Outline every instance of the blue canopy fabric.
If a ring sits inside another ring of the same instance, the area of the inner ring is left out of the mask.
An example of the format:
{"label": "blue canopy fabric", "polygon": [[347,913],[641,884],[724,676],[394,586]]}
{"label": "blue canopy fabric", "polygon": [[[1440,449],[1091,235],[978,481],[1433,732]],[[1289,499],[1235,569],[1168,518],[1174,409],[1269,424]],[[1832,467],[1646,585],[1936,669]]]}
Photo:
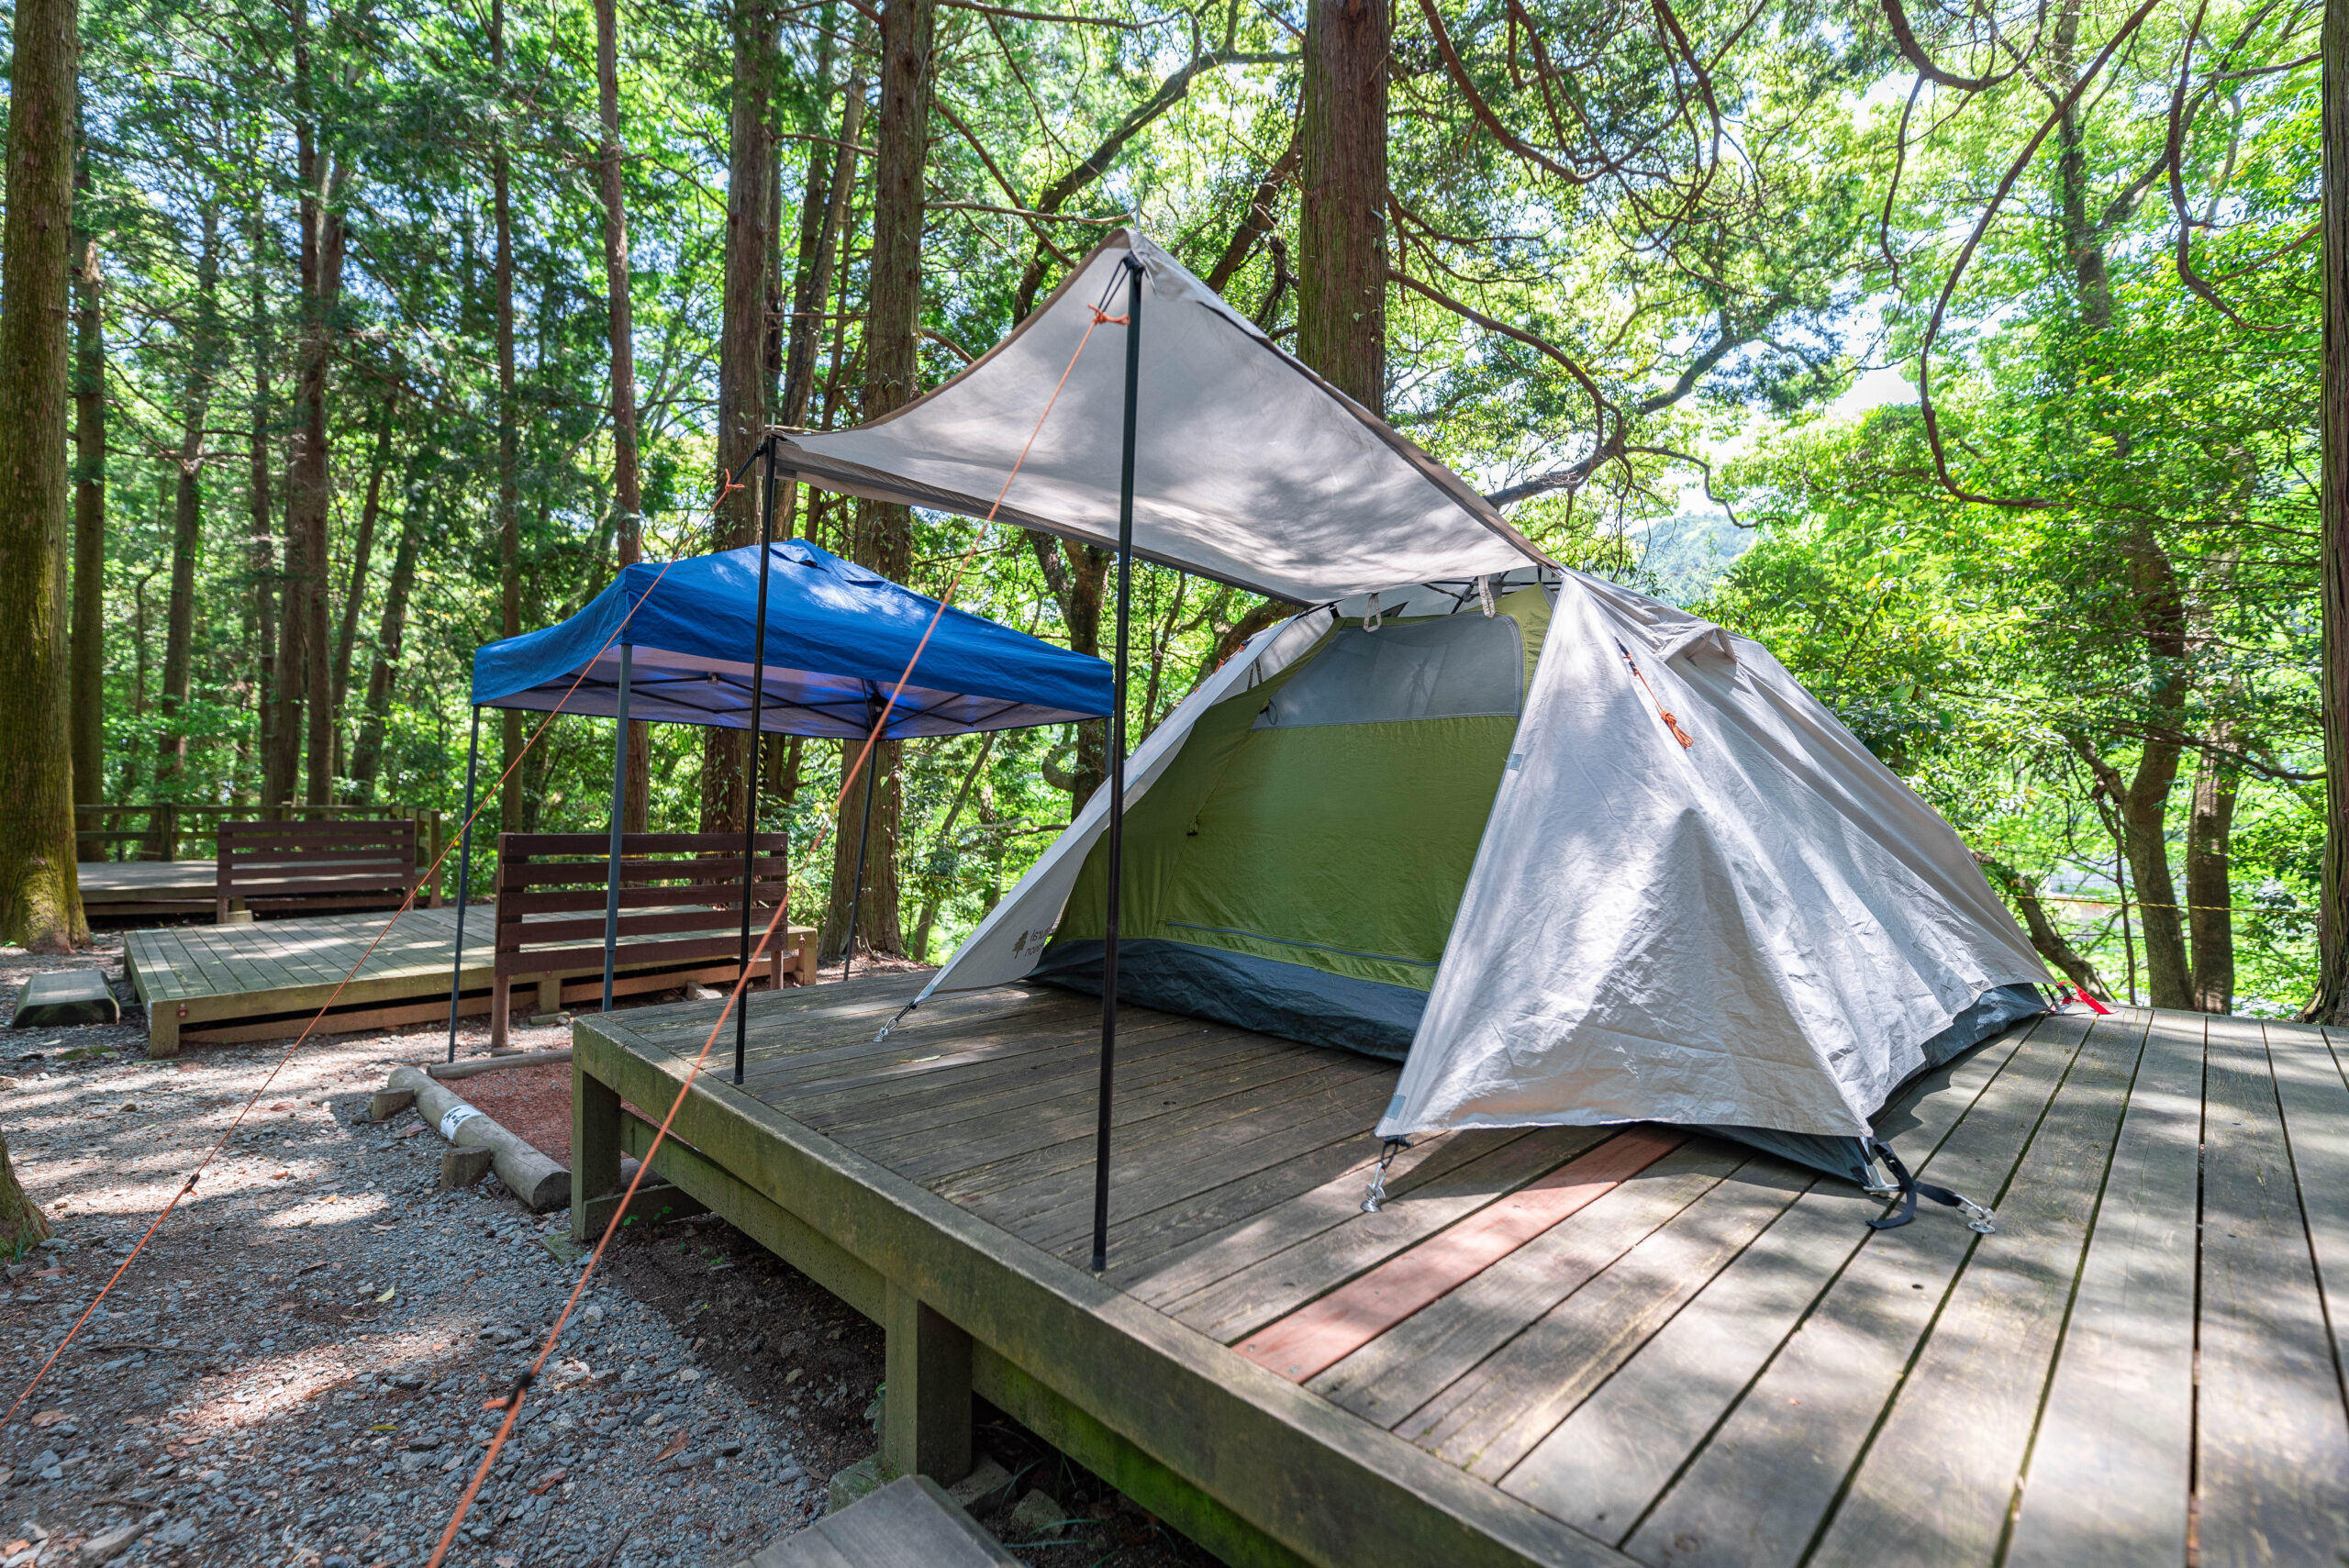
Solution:
{"label": "blue canopy fabric", "polygon": [[[630,645],[630,718],[733,728],[749,728],[759,564],[759,547],[749,546],[660,565],[633,562],[584,609],[558,625],[480,647],[474,657],[472,701],[476,706],[616,717],[621,643]],[[769,733],[863,740],[883,710],[937,611],[939,603],[800,539],[771,545],[761,730]],[[896,740],[1032,726],[1106,717],[1114,706],[1111,665],[951,607],[938,620],[913,675],[889,713],[883,739]]]}

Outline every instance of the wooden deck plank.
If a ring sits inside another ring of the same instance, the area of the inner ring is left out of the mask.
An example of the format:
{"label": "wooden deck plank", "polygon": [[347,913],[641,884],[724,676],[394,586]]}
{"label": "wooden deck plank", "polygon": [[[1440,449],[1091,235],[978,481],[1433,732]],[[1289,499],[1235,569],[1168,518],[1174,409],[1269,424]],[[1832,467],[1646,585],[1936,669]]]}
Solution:
{"label": "wooden deck plank", "polygon": [[[1197,1151],[1203,1157],[1191,1160],[1189,1149],[1139,1150],[1112,1155],[1111,1225],[1185,1203],[1241,1178],[1275,1170],[1303,1154],[1335,1142],[1365,1137],[1393,1091],[1391,1073],[1334,1087],[1330,1093],[1296,1100],[1263,1118],[1242,1110],[1244,1123]],[[1051,1253],[1088,1233],[1093,1220],[1090,1164],[1052,1180],[1065,1195],[1055,1207],[1035,1208],[1018,1218],[1016,1234]]]}
{"label": "wooden deck plank", "polygon": [[2199,1539],[2204,1568],[2241,1564],[2335,1564],[2349,1535],[2349,1416],[2310,1251],[2309,1232],[2263,1035],[2255,1021],[2213,1018],[2210,1021],[2204,1137],[2199,1396],[2198,1407]]}
{"label": "wooden deck plank", "polygon": [[[1142,1276],[1165,1258],[1188,1254],[1194,1247],[1231,1232],[1253,1218],[1325,1191],[1352,1186],[1356,1206],[1379,1151],[1379,1141],[1367,1129],[1342,1129],[1338,1137],[1317,1147],[1304,1150],[1264,1169],[1203,1187],[1199,1192],[1112,1224],[1109,1267],[1103,1278],[1119,1286]],[[1061,1251],[1074,1260],[1080,1244],[1071,1241]]]}
{"label": "wooden deck plank", "polygon": [[1995,1560],[2008,1521],[2103,1180],[2146,1032],[2143,1016],[2097,1021],[1999,1201],[1999,1232],[1977,1240],[1946,1294],[1932,1329],[1861,1459],[1810,1562],[1818,1565],[1932,1564]]}
{"label": "wooden deck plank", "polygon": [[1311,1378],[1630,1180],[1687,1141],[1676,1129],[1638,1126],[1620,1132],[1538,1179],[1407,1249],[1336,1289],[1238,1342],[1241,1355],[1296,1382]]}
{"label": "wooden deck plank", "polygon": [[[891,1118],[873,1128],[850,1128],[834,1134],[844,1143],[919,1182],[952,1172],[969,1171],[1091,1138],[1097,1123],[1097,1066],[1082,1080],[1054,1084],[1059,1092],[996,1106],[981,1116],[926,1128],[920,1115]],[[1144,1062],[1130,1074],[1123,1062],[1111,1107],[1112,1126],[1119,1137],[1180,1112],[1220,1116],[1215,1103],[1238,1095],[1275,1096],[1299,1079],[1317,1079],[1321,1067],[1270,1042],[1219,1042],[1170,1061]]]}
{"label": "wooden deck plank", "polygon": [[[1309,1240],[1360,1216],[1370,1166],[1377,1161],[1377,1146],[1371,1142],[1346,1171],[1287,1199],[1249,1209],[1232,1224],[1148,1257],[1112,1267],[1108,1275],[1141,1301],[1163,1307],[1231,1276],[1241,1269]],[[1419,1190],[1431,1181],[1528,1135],[1523,1129],[1466,1131],[1421,1139],[1397,1154],[1387,1170],[1386,1191],[1395,1200]],[[1563,1151],[1551,1163],[1562,1162],[1571,1150]]]}
{"label": "wooden deck plank", "polygon": [[1752,1153],[1710,1138],[1687,1141],[1580,1212],[1319,1374],[1308,1386],[1366,1419],[1390,1429],[1429,1402],[1654,1231],[1752,1160]]}
{"label": "wooden deck plank", "polygon": [[1543,1439],[1779,1216],[1809,1184],[1809,1178],[1764,1155],[1755,1161],[1756,1180],[1722,1182],[1633,1245],[1625,1254],[1395,1429],[1401,1435],[1484,1480],[1498,1483]]}
{"label": "wooden deck plank", "polygon": [[[778,1081],[770,1096],[814,1127],[871,1128],[893,1118],[924,1118],[941,1128],[1054,1092],[1074,1083],[1097,1082],[1097,1034],[1090,1039],[1040,1029],[1030,1038],[994,1037],[950,1051],[935,1049],[897,1055],[884,1064],[857,1066],[845,1082],[834,1077],[811,1078],[805,1088]],[[1119,1065],[1139,1064],[1174,1051],[1213,1051],[1220,1043],[1206,1026],[1172,1018],[1121,1040]]]}
{"label": "wooden deck plank", "polygon": [[2040,1418],[2006,1555],[2009,1568],[2131,1568],[2137,1563],[2186,1562],[2193,1448],[2194,1317],[2204,1051],[2202,1019],[2188,1016],[2155,1014],[2119,1134],[2043,1414]]}
{"label": "wooden deck plank", "polygon": [[1300,1242],[1232,1272],[1186,1296],[1161,1304],[1170,1316],[1221,1341],[1233,1342],[1546,1173],[1602,1140],[1606,1130],[1589,1128],[1564,1138],[1519,1139],[1418,1181],[1374,1215],[1360,1212],[1360,1189],[1349,1195],[1351,1213]]}
{"label": "wooden deck plank", "polygon": [[[1117,1153],[1141,1179],[1166,1174],[1166,1165],[1155,1162],[1161,1143],[1181,1145],[1174,1153],[1186,1164],[1212,1150],[1231,1148],[1265,1130],[1296,1123],[1335,1096],[1345,1095],[1349,1103],[1366,1102],[1392,1083],[1394,1070],[1386,1063],[1359,1064],[1298,1058],[1297,1071],[1268,1089],[1260,1101],[1242,1109],[1238,1122],[1230,1114],[1235,1108],[1211,1101],[1155,1115],[1119,1143]],[[1080,1185],[1089,1195],[1095,1147],[1090,1129],[1046,1148],[946,1172],[925,1185],[963,1207],[1004,1204],[1033,1213]]]}
{"label": "wooden deck plank", "polygon": [[[1628,1540],[1623,1549],[1636,1559],[1724,1568],[1764,1568],[1799,1562],[1901,1377],[1947,1284],[1976,1238],[1951,1210],[1932,1208],[1906,1229],[1869,1235]],[[1925,1178],[1983,1198],[2000,1191],[2087,1029],[2080,1018],[2044,1019],[2018,1049],[1921,1169]]]}
{"label": "wooden deck plank", "polygon": [[[1538,1447],[1508,1479],[1515,1494],[1598,1538],[1620,1543],[1813,1303],[1869,1236],[1865,1222],[1882,1213],[1883,1204],[1857,1186],[1832,1179],[1816,1179],[1787,1210]],[[2030,1031],[2028,1024],[1910,1085],[1876,1121],[1887,1138],[1898,1126],[1904,1158],[1925,1163]]]}
{"label": "wooden deck plank", "polygon": [[2333,1340],[2336,1366],[2349,1370],[2349,1074],[2345,1074],[2341,1044],[2349,1032],[2266,1020],[2262,1026],[2285,1123],[2318,1279]]}
{"label": "wooden deck plank", "polygon": [[[921,1078],[899,1077],[848,1096],[825,1095],[833,1104],[808,1111],[808,1126],[824,1125],[830,1135],[855,1139],[864,1147],[878,1147],[911,1135],[953,1136],[966,1129],[976,1134],[1012,1113],[1037,1111],[1072,1095],[1090,1097],[1098,1088],[1098,1055],[1085,1043],[1066,1042],[1048,1051],[1019,1052],[1007,1046],[971,1062],[932,1062]],[[1254,1062],[1277,1053],[1283,1043],[1262,1038],[1237,1043],[1172,1020],[1120,1043],[1118,1090],[1154,1084],[1174,1075]],[[796,1111],[807,1108],[800,1095],[774,1095],[774,1103]]]}

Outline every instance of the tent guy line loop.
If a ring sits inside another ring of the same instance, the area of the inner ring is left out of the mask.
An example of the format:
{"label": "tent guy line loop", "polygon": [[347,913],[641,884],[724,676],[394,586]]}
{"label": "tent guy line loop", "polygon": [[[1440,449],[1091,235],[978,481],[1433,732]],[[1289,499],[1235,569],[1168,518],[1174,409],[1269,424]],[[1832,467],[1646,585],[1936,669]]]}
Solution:
{"label": "tent guy line loop", "polygon": [[[542,1369],[621,1225],[639,1189],[696,1082],[758,964],[766,955],[787,912],[787,903],[778,903],[760,937],[750,963],[742,965],[700,1050],[689,1064],[675,1095],[538,1353],[505,1403],[504,1416],[425,1566],[441,1568],[467,1516],[519,1418],[528,1385]],[[841,807],[886,728],[890,714],[908,684],[940,623],[953,601],[963,576],[1057,402],[1099,321],[1087,326],[996,499],[954,569],[922,635],[851,767],[844,769],[829,821],[818,832],[807,851],[812,859],[828,844]]]}
{"label": "tent guy line loop", "polygon": [[[86,1326],[91,1318],[178,1207],[195,1189],[203,1174],[222,1153],[278,1077],[314,1032],[361,969],[400,918],[411,910],[420,889],[435,882],[448,856],[498,791],[494,787],[477,805],[372,940],[184,1183],[164,1206],[0,1418],[0,1427],[11,1421]],[[495,782],[500,787],[539,741],[594,664],[591,658],[555,706],[549,711]],[[665,562],[643,595],[624,613],[597,653],[597,659],[621,634],[638,606],[650,598],[673,562]],[[746,459],[738,478],[751,460]]]}

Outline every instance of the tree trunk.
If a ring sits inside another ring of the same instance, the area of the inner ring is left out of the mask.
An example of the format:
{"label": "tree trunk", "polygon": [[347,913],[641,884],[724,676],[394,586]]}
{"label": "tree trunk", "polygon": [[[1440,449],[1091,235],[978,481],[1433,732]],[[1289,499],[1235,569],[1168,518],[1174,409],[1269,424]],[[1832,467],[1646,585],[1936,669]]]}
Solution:
{"label": "tree trunk", "polygon": [[[73,566],[70,639],[70,717],[75,803],[97,804],[104,798],[106,449],[106,369],[100,306],[101,280],[97,242],[77,212],[75,295]],[[90,187],[86,140],[83,141],[75,179],[77,200],[85,200]],[[77,843],[80,859],[105,859],[105,845],[95,840]]]}
{"label": "tree trunk", "polygon": [[2092,995],[2108,997],[2113,995],[2087,958],[2078,952],[2047,916],[2036,881],[1976,851],[1974,856],[1994,885],[2012,898],[2022,917],[2034,949],[2054,967],[2071,980],[2074,985]]}
{"label": "tree trunk", "polygon": [[[198,261],[196,297],[187,378],[184,388],[182,440],[173,475],[173,541],[162,686],[162,728],[158,761],[157,796],[175,802],[184,784],[188,745],[184,709],[191,693],[195,569],[201,544],[202,482],[206,426],[217,356],[217,210],[208,203],[204,209],[204,236]],[[168,807],[156,813],[151,848],[160,859],[176,860],[178,826],[175,811]]]}
{"label": "tree trunk", "polygon": [[387,388],[379,412],[375,443],[356,538],[353,542],[344,601],[335,641],[331,682],[337,773],[340,773],[343,758],[341,741],[348,712],[347,702],[357,627],[364,606],[374,538],[380,519],[382,485],[390,458],[398,389],[395,383]]}
{"label": "tree trunk", "polygon": [[2186,849],[2185,873],[2188,927],[2191,943],[2193,1005],[2206,1013],[2231,1014],[2235,965],[2232,949],[2231,840],[2241,769],[2231,754],[2241,740],[2223,721],[2212,726],[2207,739],[2212,750],[2202,752],[2196,773]]}
{"label": "tree trunk", "polygon": [[[642,508],[633,349],[631,279],[626,217],[623,150],[619,131],[616,0],[596,0],[598,95],[601,133],[598,169],[604,216],[604,254],[609,310],[610,404],[614,445],[613,474],[617,564],[622,568],[641,559]],[[646,831],[650,792],[650,726],[632,722],[628,738],[622,814],[624,832]]]}
{"label": "tree trunk", "polygon": [[253,397],[250,411],[250,530],[249,546],[257,662],[256,699],[262,769],[262,801],[272,806],[290,798],[295,785],[295,758],[284,708],[281,673],[280,621],[282,595],[275,550],[269,406],[271,394],[269,319],[264,273],[268,232],[264,210],[257,198],[253,217],[250,306],[253,348]]}
{"label": "tree trunk", "polygon": [[[867,83],[852,60],[843,88],[838,142],[829,163],[811,147],[801,218],[800,243],[785,356],[785,377],[775,423],[801,428],[807,424],[813,396],[817,354],[856,175],[856,146],[863,130]],[[798,489],[794,484],[778,501],[783,516],[797,522]],[[835,23],[835,7],[827,5],[821,28],[827,40]],[[818,60],[824,80],[829,83],[829,43]]]}
{"label": "tree trunk", "polygon": [[[722,482],[756,450],[766,418],[766,293],[774,261],[775,215],[772,210],[776,150],[771,90],[778,69],[778,18],[771,0],[736,0],[725,267],[721,303],[717,452]],[[713,729],[705,732],[700,832],[740,832],[749,819],[745,777],[750,740],[746,731]],[[743,476],[742,487],[723,496],[713,522],[712,546],[721,550],[756,542],[762,476],[756,464]]]}
{"label": "tree trunk", "polygon": [[[934,843],[933,859],[952,854],[953,833],[963,809],[986,762],[996,732],[990,731],[983,735],[939,829]],[[941,901],[934,894],[922,902],[907,951],[918,961],[928,962],[930,935]]]}
{"label": "tree trunk", "polygon": [[[332,314],[338,302],[344,250],[344,223],[333,205],[340,175],[337,162],[320,147],[306,0],[295,0],[294,19],[296,147],[300,184],[302,334],[297,362],[294,442],[289,464],[287,517],[289,596],[281,659],[282,686],[307,711],[305,799],[315,806],[332,802],[332,724],[328,606],[328,447],[326,404],[332,348]],[[281,712],[290,722],[302,709],[281,703]]]}
{"label": "tree trunk", "polygon": [[46,1218],[25,1193],[16,1173],[4,1138],[0,1138],[0,1250],[17,1254],[50,1237],[54,1233]]}
{"label": "tree trunk", "polygon": [[[1031,528],[1027,538],[1060,610],[1072,651],[1099,656],[1099,629],[1112,554],[1107,548],[1073,543]],[[1091,720],[1075,725],[1076,765],[1067,776],[1072,818],[1107,778],[1107,720]]]}
{"label": "tree trunk", "polygon": [[[63,951],[88,940],[76,873],[67,659],[65,559],[69,484],[65,439],[68,390],[68,296],[78,66],[77,9],[73,0],[19,0],[13,16],[5,226],[0,231],[0,940],[43,952]],[[0,1207],[22,1202],[11,1173],[0,1172]]]}
{"label": "tree trunk", "polygon": [[1284,150],[1276,157],[1254,191],[1222,255],[1204,281],[1210,290],[1220,295],[1265,235],[1273,228],[1276,217],[1275,205],[1282,187],[1295,173],[1302,154],[1302,128],[1294,130]]}
{"label": "tree trunk", "polygon": [[[921,302],[921,250],[930,113],[934,83],[934,0],[885,0],[880,18],[881,72],[863,417],[870,420],[904,406],[918,394],[918,350]],[[873,951],[903,952],[896,849],[903,812],[897,743],[883,742],[872,750],[876,788],[864,852],[863,898],[856,922]],[[912,568],[911,515],[906,506],[866,503],[863,507],[853,559],[893,581],[905,582]],[[863,817],[861,779],[843,795],[836,831],[834,874],[824,942],[834,949],[841,939],[855,872],[855,847]]]}
{"label": "tree trunk", "polygon": [[372,801],[380,767],[389,706],[401,651],[409,597],[413,587],[418,535],[413,502],[405,505],[365,700],[365,708],[352,752],[352,799],[362,803]]}
{"label": "tree trunk", "polygon": [[[495,235],[497,253],[494,271],[495,352],[497,366],[498,527],[500,574],[501,635],[509,639],[521,634],[518,494],[518,413],[516,397],[513,237],[509,155],[502,128],[493,130],[491,152]],[[524,812],[522,771],[518,765],[524,745],[523,719],[519,710],[500,710],[502,774],[499,825],[501,831],[520,831]],[[489,17],[493,92],[502,107],[507,83],[503,0],[493,0]]]}
{"label": "tree trunk", "polygon": [[2183,748],[2176,740],[2156,735],[2143,741],[2136,768],[2127,779],[2078,741],[2074,743],[2097,775],[2101,789],[2114,807],[2117,834],[2135,891],[2139,927],[2144,948],[2146,987],[2152,1006],[2187,1010],[2194,1007],[2192,973],[2166,845],[2166,811]]}
{"label": "tree trunk", "polygon": [[1384,0],[1308,0],[1302,106],[1298,358],[1373,413],[1384,413],[1386,262],[1385,221],[1387,198],[1387,92],[1392,9]]}
{"label": "tree trunk", "polygon": [[2321,695],[2326,788],[2326,827],[2319,930],[2321,966],[2317,994],[2303,1017],[2322,1023],[2349,1023],[2349,0],[2326,0],[2321,25],[2321,292],[2323,332],[2320,502],[2321,517]]}

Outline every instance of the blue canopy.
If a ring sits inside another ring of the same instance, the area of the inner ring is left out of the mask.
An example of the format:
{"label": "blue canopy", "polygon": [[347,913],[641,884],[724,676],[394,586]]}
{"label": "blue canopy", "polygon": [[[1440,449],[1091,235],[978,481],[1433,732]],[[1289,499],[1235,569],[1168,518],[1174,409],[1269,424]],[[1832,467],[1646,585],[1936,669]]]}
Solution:
{"label": "blue canopy", "polygon": [[[669,564],[632,563],[586,607],[557,626],[480,647],[474,658],[472,701],[477,706],[616,717],[621,642],[630,645],[630,718],[735,728],[749,728],[759,547],[748,546]],[[883,709],[938,608],[938,603],[802,539],[771,545],[762,728],[767,733],[863,739]],[[1114,706],[1111,666],[979,617],[950,607],[938,621],[911,680],[890,711],[884,739],[896,740],[1105,717]],[[612,637],[631,603],[639,606],[618,639]]]}

